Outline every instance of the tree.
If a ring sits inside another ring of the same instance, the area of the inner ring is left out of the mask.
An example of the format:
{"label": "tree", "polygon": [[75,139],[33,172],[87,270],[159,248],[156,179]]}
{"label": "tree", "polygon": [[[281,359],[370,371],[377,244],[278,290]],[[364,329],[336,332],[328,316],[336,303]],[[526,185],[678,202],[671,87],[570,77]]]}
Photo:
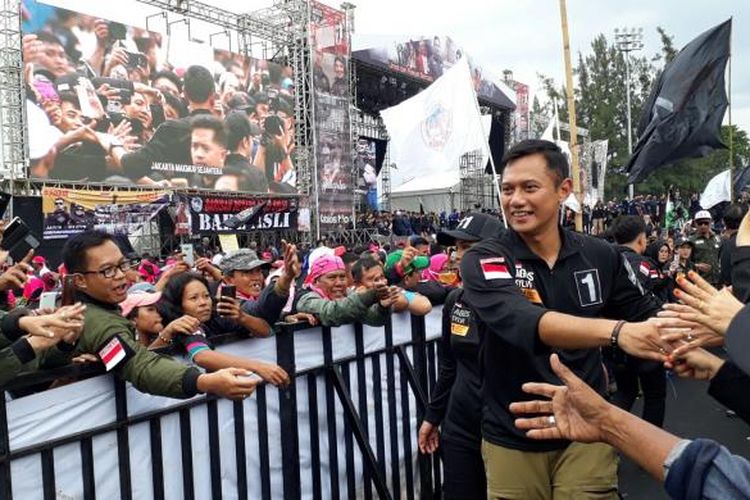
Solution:
{"label": "tree", "polygon": [[[605,194],[608,199],[621,197],[627,194],[627,181],[625,175],[617,172],[626,162],[629,157],[627,140],[626,79],[625,55],[601,33],[592,41],[589,54],[579,53],[575,72],[577,79],[575,94],[577,123],[588,130],[590,140],[609,138],[609,153],[608,172],[605,185]],[[671,166],[661,168],[644,181],[635,186],[636,194],[661,194],[671,185],[680,188],[683,192],[700,191],[711,177],[729,166],[729,152],[721,149],[704,158],[677,162]],[[633,144],[637,143],[637,126],[643,107],[664,65],[671,61],[678,52],[673,43],[673,38],[661,27],[657,27],[662,46],[659,53],[650,58],[630,56],[631,113],[633,128]],[[551,109],[551,100],[556,98],[559,108],[560,120],[566,122],[568,115],[565,87],[557,87],[553,79],[539,74],[540,85],[548,99],[544,108]],[[734,127],[734,166],[745,166],[750,160],[750,149],[746,132]],[[729,127],[722,127],[724,142],[728,144]]]}
{"label": "tree", "polygon": [[662,42],[662,49],[661,49],[665,64],[670,62],[677,56],[678,50],[674,48],[673,41],[673,37],[667,34],[665,29],[661,26],[657,26],[657,31],[660,36],[661,44]]}

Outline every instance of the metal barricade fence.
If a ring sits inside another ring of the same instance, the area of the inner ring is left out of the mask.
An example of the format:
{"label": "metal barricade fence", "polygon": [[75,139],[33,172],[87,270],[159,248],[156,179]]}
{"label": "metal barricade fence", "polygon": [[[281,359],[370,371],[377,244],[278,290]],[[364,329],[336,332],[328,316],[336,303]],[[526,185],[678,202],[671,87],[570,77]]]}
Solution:
{"label": "metal barricade fence", "polygon": [[[334,328],[302,328],[298,325],[277,325],[277,335],[266,339],[219,338],[217,349],[277,363],[293,375],[293,382],[286,390],[263,384],[249,399],[238,402],[201,396],[186,401],[145,395],[115,376],[104,375],[17,399],[0,399],[0,499],[108,498],[262,499],[383,498],[387,499],[440,498],[440,466],[438,458],[419,455],[416,444],[418,426],[437,374],[437,342],[440,336],[440,309],[425,317],[394,315],[383,328],[374,328],[357,324]],[[104,372],[100,365],[64,368],[20,376],[5,388],[10,392],[66,376],[99,375]]]}

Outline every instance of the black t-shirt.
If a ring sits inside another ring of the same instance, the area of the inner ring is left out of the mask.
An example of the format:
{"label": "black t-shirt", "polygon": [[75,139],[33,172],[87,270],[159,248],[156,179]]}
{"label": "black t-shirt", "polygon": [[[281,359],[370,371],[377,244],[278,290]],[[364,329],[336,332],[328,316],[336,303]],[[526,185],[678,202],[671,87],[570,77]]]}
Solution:
{"label": "black t-shirt", "polygon": [[449,293],[444,305],[442,317],[442,336],[438,345],[439,361],[439,375],[425,416],[426,420],[434,424],[442,424],[442,438],[479,450],[481,443],[481,416],[482,408],[480,367],[479,363],[480,339],[475,317],[472,311],[462,300],[463,289],[455,289]]}
{"label": "black t-shirt", "polygon": [[582,317],[601,317],[636,321],[645,319],[658,311],[660,305],[651,294],[644,295],[633,270],[615,247],[601,240],[561,229],[562,246],[557,260],[552,269],[528,248],[519,235],[510,229],[502,237],[477,243],[462,259],[461,272],[464,282],[463,300],[474,310],[482,339],[483,409],[482,428],[483,438],[496,445],[527,451],[550,451],[568,446],[566,441],[536,441],[528,439],[514,424],[515,417],[508,410],[511,402],[537,399],[521,390],[524,382],[561,383],[549,365],[549,353],[557,352],[564,363],[600,394],[604,394],[605,382],[600,349],[563,350],[546,346],[538,337],[538,322],[547,309]]}

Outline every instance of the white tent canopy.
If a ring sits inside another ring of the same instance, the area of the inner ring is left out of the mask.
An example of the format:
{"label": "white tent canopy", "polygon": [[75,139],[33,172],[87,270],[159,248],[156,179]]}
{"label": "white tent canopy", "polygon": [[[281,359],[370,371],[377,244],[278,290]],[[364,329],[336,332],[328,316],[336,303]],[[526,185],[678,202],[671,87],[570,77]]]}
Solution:
{"label": "white tent canopy", "polygon": [[390,196],[392,210],[420,211],[420,202],[425,211],[438,213],[444,210],[449,212],[455,207],[454,196],[459,194],[460,181],[458,172],[444,172],[414,178],[399,186],[392,189]]}

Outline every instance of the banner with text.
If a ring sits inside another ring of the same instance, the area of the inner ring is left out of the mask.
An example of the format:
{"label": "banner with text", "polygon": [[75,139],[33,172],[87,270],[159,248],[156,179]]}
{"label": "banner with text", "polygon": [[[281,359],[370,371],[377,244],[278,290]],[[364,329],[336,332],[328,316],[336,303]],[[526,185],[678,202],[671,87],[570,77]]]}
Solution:
{"label": "banner with text", "polygon": [[[176,212],[175,221],[177,234],[226,233],[235,233],[244,231],[290,229],[297,229],[298,208],[297,200],[293,198],[261,198],[223,197],[198,194],[192,195],[181,194],[176,196]],[[238,225],[232,224],[244,213],[248,218]]]}
{"label": "banner with text", "polygon": [[312,39],[314,88],[315,128],[317,140],[318,216],[321,230],[344,229],[351,227],[353,220],[352,144],[349,112],[351,101],[349,81],[349,40],[344,36],[345,14],[318,2],[312,2]]}
{"label": "banner with text", "polygon": [[106,191],[91,189],[71,189],[47,187],[42,189],[43,239],[64,239],[90,229],[102,230],[112,234],[132,235],[140,230],[143,225],[151,221],[168,203],[168,194],[164,191],[131,192],[127,191]]}

